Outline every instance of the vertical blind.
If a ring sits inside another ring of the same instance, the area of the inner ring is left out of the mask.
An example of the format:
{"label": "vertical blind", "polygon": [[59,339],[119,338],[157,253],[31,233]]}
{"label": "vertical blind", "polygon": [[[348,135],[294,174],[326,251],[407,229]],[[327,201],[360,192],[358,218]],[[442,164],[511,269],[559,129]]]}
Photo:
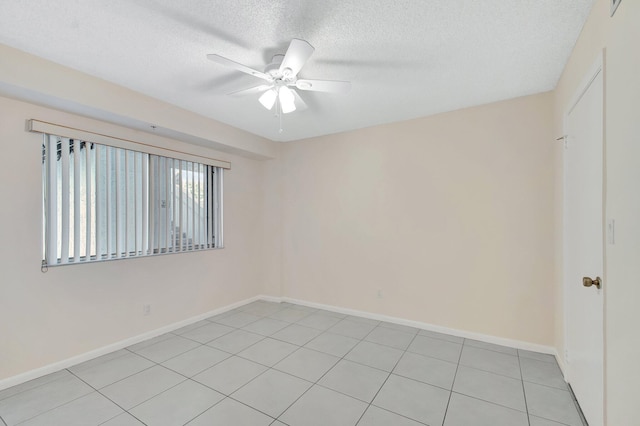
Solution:
{"label": "vertical blind", "polygon": [[50,266],[191,251],[222,247],[222,168],[210,165],[44,133],[42,156],[43,178],[43,219],[44,223],[43,266]]}

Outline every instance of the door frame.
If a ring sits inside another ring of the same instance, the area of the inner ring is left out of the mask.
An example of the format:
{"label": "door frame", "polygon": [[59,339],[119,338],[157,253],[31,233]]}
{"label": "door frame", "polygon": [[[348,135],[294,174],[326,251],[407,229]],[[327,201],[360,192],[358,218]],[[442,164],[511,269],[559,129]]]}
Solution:
{"label": "door frame", "polygon": [[566,107],[563,116],[563,128],[564,136],[561,138],[563,142],[563,218],[562,235],[563,247],[562,253],[563,257],[563,340],[564,352],[560,355],[564,365],[563,372],[566,382],[570,382],[570,376],[567,362],[570,357],[568,345],[568,293],[570,284],[567,275],[568,266],[566,253],[567,241],[566,225],[567,221],[566,211],[567,199],[567,163],[566,146],[568,117],[588,90],[595,79],[601,74],[603,79],[602,114],[602,198],[601,202],[602,210],[602,245],[603,285],[602,292],[603,302],[602,306],[603,328],[603,340],[602,344],[603,350],[603,411],[606,424],[606,365],[605,361],[606,349],[606,290],[607,286],[606,247],[607,243],[606,228],[607,219],[606,212],[606,91],[605,48],[598,55],[594,62],[585,74]]}

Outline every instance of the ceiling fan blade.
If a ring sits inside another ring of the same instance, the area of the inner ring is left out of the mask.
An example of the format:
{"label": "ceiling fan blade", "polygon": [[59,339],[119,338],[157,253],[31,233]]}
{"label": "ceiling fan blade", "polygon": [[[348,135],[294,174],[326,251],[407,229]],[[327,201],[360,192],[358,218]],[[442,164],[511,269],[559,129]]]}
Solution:
{"label": "ceiling fan blade", "polygon": [[264,73],[253,69],[244,65],[231,60],[216,54],[208,54],[207,57],[210,60],[217,63],[237,70],[262,79],[269,81],[271,81],[271,77]]}
{"label": "ceiling fan blade", "polygon": [[303,111],[309,108],[308,107],[307,105],[297,92],[296,90],[292,90],[295,100],[295,104],[297,108],[297,111]]}
{"label": "ceiling fan blade", "polygon": [[317,80],[312,80],[298,79],[295,84],[297,88],[301,90],[312,91],[326,92],[333,93],[348,93],[351,88],[351,83],[347,81],[339,81]]}
{"label": "ceiling fan blade", "polygon": [[296,76],[302,67],[313,53],[315,48],[305,41],[298,39],[292,39],[284,58],[280,66],[280,72],[284,74],[286,69],[291,70],[289,75]]}
{"label": "ceiling fan blade", "polygon": [[260,85],[258,86],[257,86],[228,93],[228,95],[235,96],[241,96],[260,93],[267,90],[272,87],[274,86],[270,85]]}

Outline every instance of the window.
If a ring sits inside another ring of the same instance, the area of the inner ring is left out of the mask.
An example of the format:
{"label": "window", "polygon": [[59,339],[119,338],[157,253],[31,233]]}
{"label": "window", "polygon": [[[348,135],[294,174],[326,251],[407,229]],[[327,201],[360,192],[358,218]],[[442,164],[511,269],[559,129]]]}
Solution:
{"label": "window", "polygon": [[49,134],[44,134],[42,154],[43,180],[43,221],[44,227],[43,266],[50,266],[201,250],[222,247],[222,168],[211,165]]}

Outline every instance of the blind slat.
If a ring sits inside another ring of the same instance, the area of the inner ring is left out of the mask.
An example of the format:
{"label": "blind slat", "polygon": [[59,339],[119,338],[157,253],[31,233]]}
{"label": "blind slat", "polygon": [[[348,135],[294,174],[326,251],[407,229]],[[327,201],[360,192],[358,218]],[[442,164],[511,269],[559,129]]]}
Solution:
{"label": "blind slat", "polygon": [[57,191],[58,173],[57,168],[58,164],[57,157],[57,136],[50,135],[47,139],[47,147],[46,156],[48,177],[46,189],[47,197],[46,201],[49,207],[45,210],[47,213],[47,232],[49,236],[47,247],[47,257],[45,260],[47,264],[52,264],[57,263],[58,255],[58,237],[57,239],[58,231],[57,226],[58,220]]}
{"label": "blind slat", "polygon": [[69,179],[69,140],[63,140],[60,142],[61,150],[61,170],[62,174],[61,185],[61,238],[61,248],[60,259],[62,264],[68,263],[69,257],[69,208],[70,210],[69,199],[70,186]]}
{"label": "blind slat", "polygon": [[73,144],[74,182],[74,222],[73,226],[74,236],[74,262],[78,262],[80,259],[80,250],[81,230],[80,226],[81,220],[80,212],[81,204],[81,192],[80,183],[81,179],[80,172],[81,172],[80,165],[80,141],[74,140]]}
{"label": "blind slat", "polygon": [[92,186],[93,182],[92,175],[92,171],[93,167],[91,154],[92,150],[88,141],[85,145],[85,200],[85,233],[85,260],[90,260],[92,252],[92,225],[91,227],[92,219]]}
{"label": "blind slat", "polygon": [[148,154],[142,154],[141,190],[142,224],[141,223],[142,231],[142,242],[141,242],[143,249],[142,254],[149,254],[148,249],[148,219],[149,207],[146,201],[148,198],[148,170],[149,166],[148,161]]}
{"label": "blind slat", "polygon": [[165,191],[164,195],[165,203],[165,219],[164,224],[165,246],[165,251],[168,252],[172,250],[174,245],[170,237],[171,233],[170,233],[172,210],[172,202],[171,197],[173,181],[172,173],[173,165],[174,160],[167,158],[165,165]]}
{"label": "blind slat", "polygon": [[210,190],[207,195],[207,226],[208,230],[207,235],[207,243],[209,248],[213,248],[213,240],[212,236],[214,235],[213,222],[213,199],[212,194],[214,190],[212,175],[213,175],[213,168],[209,166],[206,166],[208,183]]}
{"label": "blind slat", "polygon": [[156,237],[156,205],[157,201],[156,194],[157,188],[156,190],[158,158],[153,155],[150,162],[150,174],[151,178],[149,182],[149,201],[148,205],[149,211],[149,253],[152,254],[154,253]]}
{"label": "blind slat", "polygon": [[114,148],[107,147],[106,152],[106,196],[106,203],[105,205],[107,213],[106,232],[107,258],[112,258],[114,253],[113,246],[115,236],[116,228],[114,225],[114,211],[115,204],[113,200],[114,196],[112,183],[114,178],[113,162]]}
{"label": "blind slat", "polygon": [[104,152],[104,148],[96,143],[95,148],[95,186],[96,190],[95,197],[95,204],[96,208],[95,217],[95,234],[96,256],[96,261],[102,258],[103,254],[105,254],[103,246],[102,231],[103,229],[102,222],[105,216],[104,211],[105,207],[105,203],[102,202],[102,197],[106,189],[102,185],[102,181],[100,178],[102,171],[101,163],[102,155]]}

